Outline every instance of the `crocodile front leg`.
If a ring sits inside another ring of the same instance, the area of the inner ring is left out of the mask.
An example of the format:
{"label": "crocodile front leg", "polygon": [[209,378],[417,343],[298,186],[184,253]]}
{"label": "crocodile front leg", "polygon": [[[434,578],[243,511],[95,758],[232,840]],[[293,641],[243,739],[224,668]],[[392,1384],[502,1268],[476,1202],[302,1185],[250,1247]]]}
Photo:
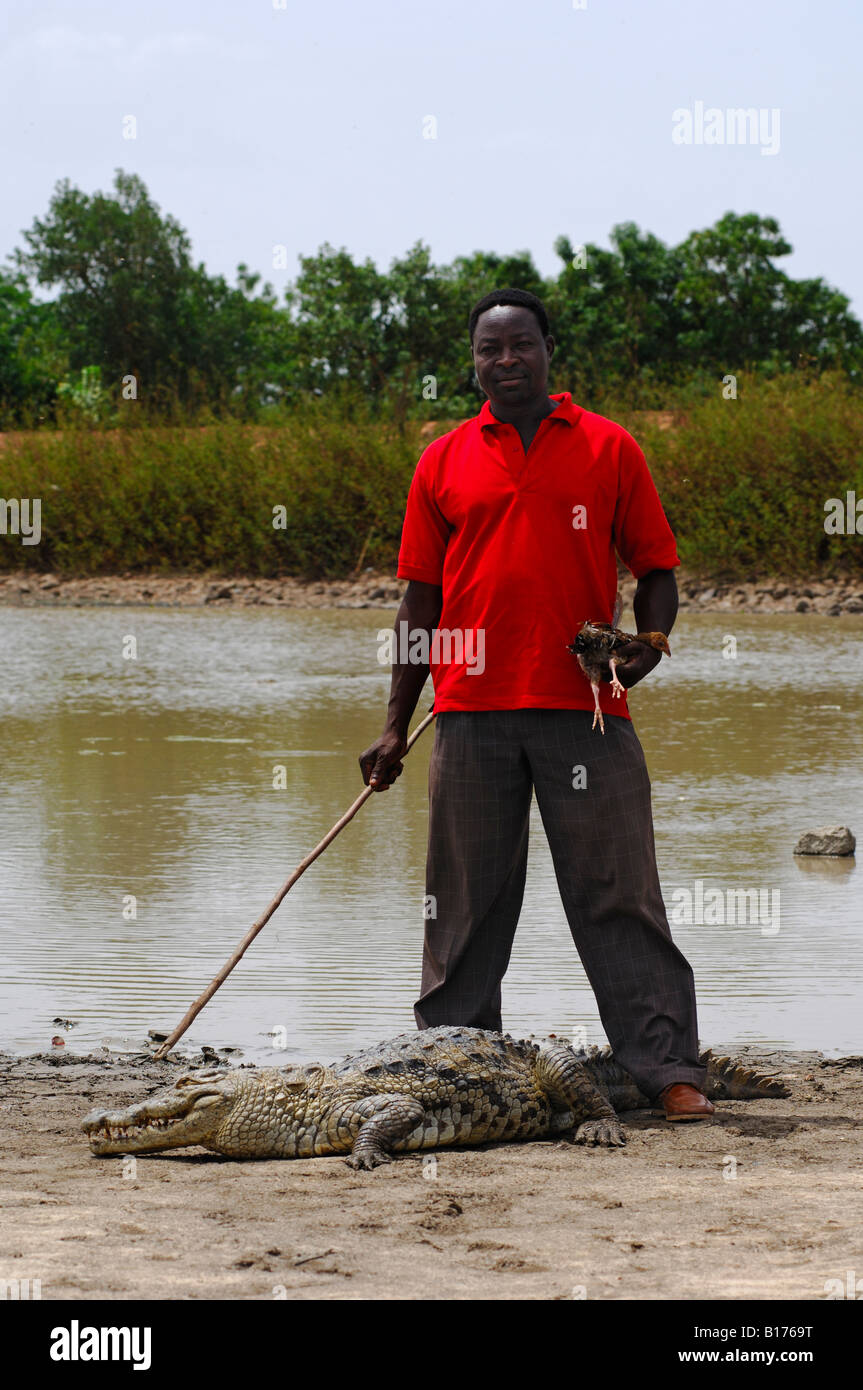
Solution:
{"label": "crocodile front leg", "polygon": [[369,1169],[391,1161],[391,1149],[421,1124],[425,1116],[424,1107],[412,1097],[397,1093],[362,1098],[352,1107],[354,1123],[359,1117],[360,1127],[350,1157],[344,1161],[354,1169]]}
{"label": "crocodile front leg", "polygon": [[575,1124],[579,1125],[575,1135],[575,1142],[581,1144],[597,1144],[605,1146],[623,1146],[626,1142],[625,1131],[610,1103],[594,1085],[572,1049],[563,1045],[540,1051],[535,1063],[537,1081],[555,1109],[572,1111]]}

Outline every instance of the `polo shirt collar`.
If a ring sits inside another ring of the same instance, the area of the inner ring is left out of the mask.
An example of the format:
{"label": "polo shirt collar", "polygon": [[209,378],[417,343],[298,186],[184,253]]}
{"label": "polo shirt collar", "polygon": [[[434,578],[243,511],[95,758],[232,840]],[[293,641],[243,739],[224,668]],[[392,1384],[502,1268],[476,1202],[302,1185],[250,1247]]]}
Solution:
{"label": "polo shirt collar", "polygon": [[[550,415],[544,418],[550,421],[556,421],[561,420],[573,426],[577,423],[579,416],[582,412],[582,408],[574,404],[570,392],[549,393],[550,399],[558,401],[559,405]],[[508,423],[498,419],[491,410],[490,401],[486,398],[477,417],[481,428],[488,426],[496,426]]]}

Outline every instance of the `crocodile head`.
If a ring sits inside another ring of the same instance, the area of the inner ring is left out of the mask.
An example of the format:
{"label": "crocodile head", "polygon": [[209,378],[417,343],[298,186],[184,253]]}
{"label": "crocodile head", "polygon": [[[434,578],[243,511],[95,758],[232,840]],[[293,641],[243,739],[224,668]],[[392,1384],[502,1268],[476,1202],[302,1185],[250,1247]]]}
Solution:
{"label": "crocodile head", "polygon": [[91,1112],[81,1123],[93,1153],[99,1156],[142,1153],[197,1145],[228,1156],[263,1157],[294,1156],[314,1152],[313,1144],[318,1135],[318,1097],[328,1073],[315,1063],[281,1070],[265,1069],[203,1070],[179,1076],[173,1085],[124,1110]]}
{"label": "crocodile head", "polygon": [[192,1145],[209,1146],[208,1141],[215,1137],[232,1108],[237,1089],[234,1074],[217,1071],[200,1071],[179,1076],[173,1086],[123,1110],[93,1110],[81,1121],[93,1153],[99,1156],[161,1150]]}

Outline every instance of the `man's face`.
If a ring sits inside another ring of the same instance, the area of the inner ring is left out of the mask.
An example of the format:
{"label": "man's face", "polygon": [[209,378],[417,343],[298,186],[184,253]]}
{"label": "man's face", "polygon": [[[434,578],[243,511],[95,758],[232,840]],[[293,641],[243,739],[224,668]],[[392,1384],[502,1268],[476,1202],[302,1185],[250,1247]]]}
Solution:
{"label": "man's face", "polygon": [[480,386],[493,403],[508,406],[524,404],[547,391],[549,361],[554,345],[551,336],[543,337],[537,319],[530,309],[518,306],[501,305],[492,307],[480,315],[475,327],[472,350],[475,369]]}

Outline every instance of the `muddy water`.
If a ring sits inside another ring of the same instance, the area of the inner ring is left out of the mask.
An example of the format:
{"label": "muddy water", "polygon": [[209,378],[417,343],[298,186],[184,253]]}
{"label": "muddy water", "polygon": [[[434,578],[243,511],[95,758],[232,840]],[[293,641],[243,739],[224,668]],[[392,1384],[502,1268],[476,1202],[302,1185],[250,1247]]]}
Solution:
{"label": "muddy water", "polygon": [[[295,865],[346,808],[361,786],[355,758],[382,725],[388,678],[375,659],[383,613],[105,609],[0,610],[3,797],[0,806],[0,1048],[42,1051],[60,1033],[71,1051],[101,1044],[136,1049],[150,1028],[173,1027]],[[827,823],[850,823],[863,844],[863,627],[858,617],[683,615],[674,633],[673,656],[632,695],[631,706],[651,767],[660,873],[673,930],[696,972],[704,1042],[755,1042],[836,1052],[863,1051],[863,905],[856,861],[795,860],[791,849],[802,830]],[[254,1059],[323,1058],[412,1026],[421,944],[429,731],[414,751],[398,787],[374,799],[302,880],[188,1036],[191,1044],[236,1045]],[[590,990],[568,934],[541,825],[534,816],[526,902],[504,991],[505,1025],[515,1033],[558,1031],[604,1042]],[[65,1032],[54,1017],[75,1020]]]}

